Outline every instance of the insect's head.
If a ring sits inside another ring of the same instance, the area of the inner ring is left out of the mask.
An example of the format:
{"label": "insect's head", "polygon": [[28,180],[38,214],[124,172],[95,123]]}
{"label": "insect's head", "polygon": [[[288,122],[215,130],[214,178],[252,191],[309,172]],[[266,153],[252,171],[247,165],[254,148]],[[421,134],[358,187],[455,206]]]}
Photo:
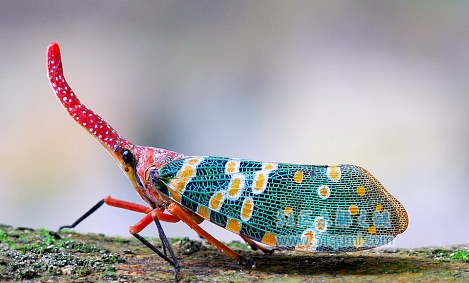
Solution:
{"label": "insect's head", "polygon": [[111,154],[120,166],[125,174],[131,182],[134,187],[140,193],[143,186],[137,174],[137,170],[138,156],[136,152],[136,147],[132,146],[130,147],[126,145],[118,145]]}
{"label": "insect's head", "polygon": [[93,111],[81,103],[64,78],[60,49],[57,43],[51,43],[47,49],[48,67],[48,72],[49,80],[57,96],[66,110],[72,118],[98,140],[115,159],[134,186],[138,186],[138,181],[135,173],[135,169],[137,164],[136,153],[136,146],[131,143],[122,137],[105,121]]}

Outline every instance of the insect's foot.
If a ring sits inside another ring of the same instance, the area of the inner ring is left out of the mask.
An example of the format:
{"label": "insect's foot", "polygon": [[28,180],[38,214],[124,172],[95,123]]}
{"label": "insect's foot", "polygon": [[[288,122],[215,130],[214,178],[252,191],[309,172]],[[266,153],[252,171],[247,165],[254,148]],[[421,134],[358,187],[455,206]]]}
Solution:
{"label": "insect's foot", "polygon": [[247,266],[251,268],[254,268],[256,265],[256,263],[252,258],[248,257],[241,257],[241,264]]}
{"label": "insect's foot", "polygon": [[60,227],[59,227],[57,231],[57,233],[59,233],[64,229],[70,229],[74,228],[70,225],[65,225]]}
{"label": "insect's foot", "polygon": [[263,248],[262,251],[265,255],[270,255],[274,253],[275,251],[279,251],[281,249],[275,248],[271,249]]}
{"label": "insect's foot", "polygon": [[179,264],[177,262],[175,266],[173,266],[174,268],[174,277],[175,281],[178,281],[178,276],[180,268]]}

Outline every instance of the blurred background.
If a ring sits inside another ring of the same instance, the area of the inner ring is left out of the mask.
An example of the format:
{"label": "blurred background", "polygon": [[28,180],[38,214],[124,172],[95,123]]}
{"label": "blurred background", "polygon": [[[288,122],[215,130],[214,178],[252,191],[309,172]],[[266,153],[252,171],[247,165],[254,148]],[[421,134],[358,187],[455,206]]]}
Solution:
{"label": "blurred background", "polygon": [[[0,157],[0,223],[16,226],[56,228],[70,223],[106,195],[142,203],[107,152],[70,118],[59,103],[48,83],[46,68],[46,46],[55,40],[61,47],[66,78],[81,100],[104,118],[125,137],[136,144],[162,147],[190,155],[214,155],[303,164],[325,164],[348,163],[364,166],[406,207],[410,220],[409,229],[393,242],[398,248],[469,243],[469,187],[469,3],[465,1],[82,1],[0,1]],[[142,215],[105,206],[78,227],[77,231],[129,236],[128,227],[138,221]],[[183,224],[165,224],[168,236],[197,236]],[[204,222],[204,227],[223,240],[239,239],[236,235]],[[143,234],[157,236],[151,225]]]}

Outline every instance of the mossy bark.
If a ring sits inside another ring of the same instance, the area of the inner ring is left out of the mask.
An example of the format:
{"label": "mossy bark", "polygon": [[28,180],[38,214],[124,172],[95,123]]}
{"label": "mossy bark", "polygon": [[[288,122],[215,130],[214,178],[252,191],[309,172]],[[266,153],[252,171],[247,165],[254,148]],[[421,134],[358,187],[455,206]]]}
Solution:
{"label": "mossy bark", "polygon": [[[230,243],[231,247],[245,256],[253,258],[257,263],[255,268],[244,267],[231,260],[213,247],[203,242],[179,238],[170,241],[182,267],[178,279],[182,282],[302,282],[308,281],[327,282],[469,282],[469,269],[468,246],[440,249],[396,250],[392,251],[386,250],[334,254],[306,253],[287,251],[276,252],[271,256],[250,250],[247,245],[239,243]],[[93,234],[82,234],[66,231],[59,234],[43,229],[14,228],[9,226],[0,225],[0,282],[174,282],[173,271],[169,265],[136,240],[129,238],[119,238]],[[158,239],[150,239],[157,244]]]}

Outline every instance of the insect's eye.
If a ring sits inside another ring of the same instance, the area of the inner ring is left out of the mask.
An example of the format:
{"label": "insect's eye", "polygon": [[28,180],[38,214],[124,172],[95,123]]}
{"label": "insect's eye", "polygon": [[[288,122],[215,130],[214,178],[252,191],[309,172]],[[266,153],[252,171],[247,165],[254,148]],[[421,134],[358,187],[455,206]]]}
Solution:
{"label": "insect's eye", "polygon": [[125,149],[122,153],[122,158],[125,164],[127,164],[133,166],[135,165],[135,158],[134,156],[129,150]]}

